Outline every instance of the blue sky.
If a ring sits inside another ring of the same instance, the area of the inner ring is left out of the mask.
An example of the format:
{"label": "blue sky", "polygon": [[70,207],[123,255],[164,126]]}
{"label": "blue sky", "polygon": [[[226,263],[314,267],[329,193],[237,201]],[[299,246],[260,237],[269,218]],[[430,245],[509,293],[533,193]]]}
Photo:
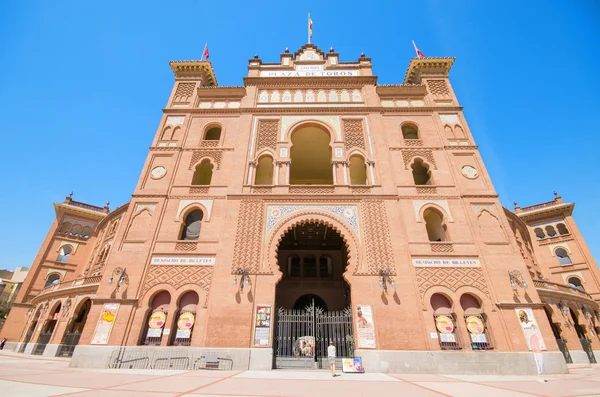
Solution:
{"label": "blue sky", "polygon": [[555,189],[569,202],[576,202],[575,218],[596,258],[600,260],[599,216],[596,208],[600,194],[597,172],[598,120],[600,83],[599,72],[600,3],[594,0],[569,2],[549,1],[488,1],[284,2],[133,1],[63,1],[0,1],[0,99],[4,169],[0,176],[0,239],[4,254],[0,257],[0,268],[29,267],[54,218],[53,202],[61,202],[71,190],[76,200],[101,205],[110,200],[112,209],[128,201],[135,186],[174,80],[167,61],[199,58],[205,42],[209,43],[211,59],[220,85],[241,85],[248,59],[257,53],[265,61],[274,62],[287,46],[293,52],[306,42],[306,14],[310,11],[314,24],[313,42],[327,51],[332,45],[344,61],[356,60],[362,51],[372,59],[379,83],[401,83],[413,50],[412,39],[427,56],[456,56],[450,78],[503,204],[512,209],[513,199],[523,206],[551,200]]}

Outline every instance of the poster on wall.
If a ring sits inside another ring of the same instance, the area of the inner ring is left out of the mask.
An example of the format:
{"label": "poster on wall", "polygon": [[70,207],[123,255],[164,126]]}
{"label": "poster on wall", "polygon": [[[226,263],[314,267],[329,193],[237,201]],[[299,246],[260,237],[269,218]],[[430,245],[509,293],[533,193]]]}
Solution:
{"label": "poster on wall", "polygon": [[195,321],[194,313],[188,312],[183,312],[179,317],[177,324],[178,328],[176,334],[176,339],[191,339],[191,329]]}
{"label": "poster on wall", "polygon": [[534,316],[533,312],[531,308],[516,308],[515,311],[524,334],[529,350],[536,351],[547,350],[537,323]]}
{"label": "poster on wall", "polygon": [[487,341],[485,334],[484,335],[485,327],[483,321],[480,317],[474,316],[470,316],[466,318],[466,325],[469,332],[472,343],[486,343]]}
{"label": "poster on wall", "polygon": [[358,348],[376,348],[375,332],[371,305],[358,305],[356,309],[357,337],[358,335]]}
{"label": "poster on wall", "polygon": [[439,333],[439,338],[440,342],[454,343],[456,340],[454,333],[454,321],[449,317],[445,315],[440,315],[435,318],[436,328]]}
{"label": "poster on wall", "polygon": [[157,338],[162,336],[162,329],[165,323],[166,319],[166,313],[161,311],[157,311],[152,313],[148,322],[149,329],[148,327],[147,337],[153,337]]}
{"label": "poster on wall", "polygon": [[272,314],[270,305],[257,305],[255,315],[255,327],[254,346],[265,347],[269,346],[270,333],[271,319]]}
{"label": "poster on wall", "polygon": [[90,344],[108,344],[109,338],[116,319],[117,314],[120,304],[116,303],[105,303],[101,313],[93,336]]}
{"label": "poster on wall", "polygon": [[346,358],[342,359],[343,369],[342,367],[343,372],[348,373],[364,373],[364,369],[362,361],[362,358],[358,357],[354,357],[356,358]]}

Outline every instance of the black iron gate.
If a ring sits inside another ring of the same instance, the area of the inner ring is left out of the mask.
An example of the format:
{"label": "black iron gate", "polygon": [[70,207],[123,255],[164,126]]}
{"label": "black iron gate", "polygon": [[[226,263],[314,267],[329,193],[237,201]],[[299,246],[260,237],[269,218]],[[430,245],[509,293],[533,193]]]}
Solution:
{"label": "black iron gate", "polygon": [[559,349],[562,353],[563,354],[566,361],[566,363],[573,363],[570,353],[566,344],[566,341],[563,339],[556,339]]}
{"label": "black iron gate", "polygon": [[327,367],[327,349],[329,345],[329,341],[333,341],[336,348],[336,354],[339,362],[335,365],[341,368],[341,358],[354,357],[354,343],[352,319],[352,313],[350,307],[340,311],[325,311],[312,305],[303,310],[294,310],[279,308],[276,317],[276,324],[274,342],[275,368],[320,368]]}
{"label": "black iron gate", "polygon": [[65,333],[61,346],[56,356],[63,357],[71,357],[75,348],[78,344],[81,336],[81,332],[77,331],[73,332],[69,332]]}
{"label": "black iron gate", "polygon": [[52,331],[48,332],[46,332],[40,333],[38,341],[34,348],[32,352],[33,355],[42,355],[47,345],[50,340],[52,335]]}
{"label": "black iron gate", "polygon": [[593,364],[597,363],[595,356],[592,349],[591,342],[585,338],[580,338],[580,341],[584,351],[585,351],[588,357],[590,363]]}

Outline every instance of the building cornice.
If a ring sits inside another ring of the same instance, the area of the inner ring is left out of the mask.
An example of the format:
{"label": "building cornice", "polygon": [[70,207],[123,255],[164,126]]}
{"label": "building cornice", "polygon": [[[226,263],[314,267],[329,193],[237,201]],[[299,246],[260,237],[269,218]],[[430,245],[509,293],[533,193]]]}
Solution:
{"label": "building cornice", "polygon": [[241,86],[239,87],[198,87],[197,92],[198,98],[203,99],[224,99],[222,98],[231,99],[235,99],[239,100],[246,95],[246,87]]}
{"label": "building cornice", "polygon": [[420,82],[420,75],[426,71],[436,73],[441,73],[445,76],[447,76],[456,58],[451,58],[414,58],[410,61],[404,80],[404,84],[414,84]]}
{"label": "building cornice", "polygon": [[376,92],[380,97],[385,98],[394,97],[392,98],[401,97],[407,97],[414,96],[423,97],[427,94],[427,90],[426,86],[421,84],[416,85],[410,84],[400,84],[396,85],[380,85],[376,86]]}
{"label": "building cornice", "polygon": [[377,76],[337,76],[333,77],[244,77],[244,86],[273,87],[337,87],[341,86],[350,87],[361,87],[367,85],[375,85],[377,80]]}
{"label": "building cornice", "polygon": [[198,77],[204,77],[204,81],[205,85],[218,86],[215,74],[210,61],[170,61],[169,64],[174,74],[175,78]]}
{"label": "building cornice", "polygon": [[524,209],[526,210],[520,209],[524,212],[517,212],[516,214],[519,218],[526,219],[547,215],[555,214],[565,212],[563,211],[568,211],[569,215],[572,214],[574,207],[574,203],[561,203],[563,204],[558,204],[530,210]]}
{"label": "building cornice", "polygon": [[57,215],[59,211],[63,211],[68,213],[82,215],[95,220],[100,220],[107,216],[107,213],[98,212],[98,211],[81,207],[66,204],[62,203],[54,203],[54,207]]}
{"label": "building cornice", "polygon": [[[354,114],[377,113],[385,114],[394,113],[420,113],[443,112],[457,112],[462,111],[463,107],[459,106],[431,107],[414,107],[398,108],[376,107],[340,107],[332,108],[324,104],[323,107],[272,107],[258,107],[229,109],[225,108],[221,109],[206,109],[192,108],[184,110],[188,114],[223,114],[236,115],[252,113],[269,114],[277,114],[318,113],[349,113]],[[163,109],[164,114],[181,114],[183,109]]]}

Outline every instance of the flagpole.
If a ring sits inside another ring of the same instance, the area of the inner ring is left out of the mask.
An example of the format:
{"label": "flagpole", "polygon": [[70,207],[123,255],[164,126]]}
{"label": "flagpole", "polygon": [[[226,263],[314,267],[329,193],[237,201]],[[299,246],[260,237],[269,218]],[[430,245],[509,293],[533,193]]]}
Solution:
{"label": "flagpole", "polygon": [[202,53],[201,60],[199,61],[203,61],[205,52],[206,52],[207,45],[207,41],[204,48],[204,49]]}
{"label": "flagpole", "polygon": [[310,37],[311,39],[310,34],[310,13],[308,13],[308,44],[310,44]]}
{"label": "flagpole", "polygon": [[419,58],[419,57],[416,45],[413,39],[412,41],[413,47],[414,47],[417,58]]}

